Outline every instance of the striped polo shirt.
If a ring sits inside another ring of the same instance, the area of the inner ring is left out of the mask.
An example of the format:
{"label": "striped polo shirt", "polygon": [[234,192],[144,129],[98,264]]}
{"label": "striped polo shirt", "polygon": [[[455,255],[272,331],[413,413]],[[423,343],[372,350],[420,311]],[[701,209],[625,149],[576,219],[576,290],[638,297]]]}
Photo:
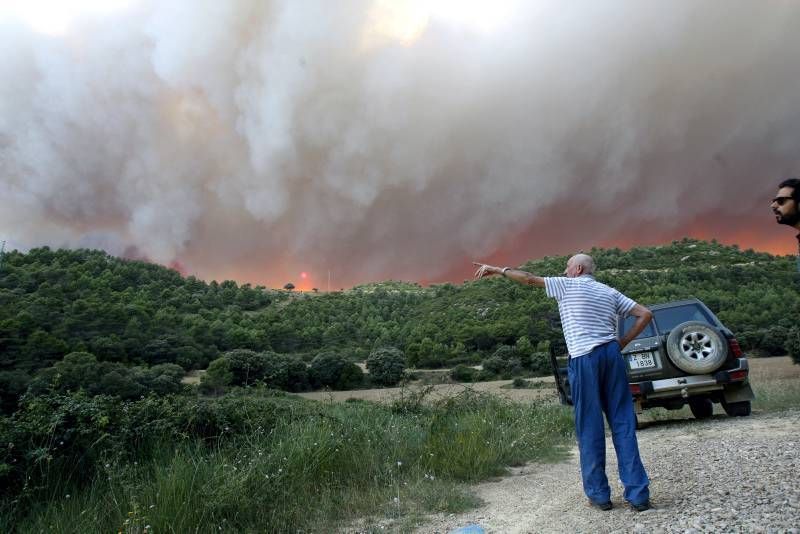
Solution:
{"label": "striped polo shirt", "polygon": [[617,315],[626,316],[637,303],[617,290],[595,280],[592,275],[585,274],[575,278],[559,277],[544,277],[547,296],[557,300],[562,323],[563,332],[570,357],[576,357],[586,355],[598,346],[617,339]]}

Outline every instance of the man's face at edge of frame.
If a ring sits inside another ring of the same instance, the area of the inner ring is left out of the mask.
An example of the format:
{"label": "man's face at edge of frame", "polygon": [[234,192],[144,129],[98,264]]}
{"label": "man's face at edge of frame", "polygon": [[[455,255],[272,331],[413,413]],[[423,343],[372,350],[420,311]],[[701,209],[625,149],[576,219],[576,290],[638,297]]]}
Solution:
{"label": "man's face at edge of frame", "polygon": [[[795,226],[800,220],[800,214],[798,210],[797,202],[793,199],[784,200],[782,205],[775,201],[771,202],[771,207],[776,218],[777,223],[791,226]],[[794,188],[790,187],[781,187],[777,193],[776,198],[792,197]]]}

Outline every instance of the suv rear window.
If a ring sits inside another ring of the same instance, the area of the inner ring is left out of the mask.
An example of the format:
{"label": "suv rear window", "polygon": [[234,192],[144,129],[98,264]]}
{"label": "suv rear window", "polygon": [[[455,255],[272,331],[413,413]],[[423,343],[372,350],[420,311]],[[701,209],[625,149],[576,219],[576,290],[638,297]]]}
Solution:
{"label": "suv rear window", "polygon": [[[653,313],[658,330],[661,334],[665,334],[677,325],[687,321],[701,321],[713,326],[715,324],[706,315],[702,308],[693,304],[687,304],[683,305],[656,310]],[[656,335],[651,321],[646,327],[637,337],[636,339],[651,337]],[[624,319],[622,327],[622,333],[627,332],[634,324],[636,316],[629,316]]]}
{"label": "suv rear window", "polygon": [[[649,337],[653,337],[656,335],[653,328],[652,322],[649,322],[644,329],[635,339],[645,338]],[[622,331],[622,333],[626,332],[631,329],[634,323],[636,318],[635,316],[629,315],[624,320]]]}
{"label": "suv rear window", "polygon": [[660,333],[665,334],[679,324],[688,321],[700,321],[713,326],[714,324],[709,317],[708,318],[700,306],[692,304],[684,305],[656,310],[654,311],[655,321],[658,329]]}

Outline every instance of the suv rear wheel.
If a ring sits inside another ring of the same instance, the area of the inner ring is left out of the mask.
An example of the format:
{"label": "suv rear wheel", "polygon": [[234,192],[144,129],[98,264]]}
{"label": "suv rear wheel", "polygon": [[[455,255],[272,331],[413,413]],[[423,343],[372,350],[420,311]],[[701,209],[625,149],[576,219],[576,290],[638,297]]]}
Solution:
{"label": "suv rear wheel", "polygon": [[730,416],[749,416],[751,413],[751,401],[727,402],[723,399],[721,403],[726,414]]}
{"label": "suv rear wheel", "polygon": [[700,419],[705,419],[711,417],[713,414],[713,403],[710,399],[702,397],[689,398],[689,406],[691,411],[695,418]]}
{"label": "suv rear wheel", "polygon": [[688,373],[697,374],[703,374],[712,372],[719,368],[727,358],[728,347],[724,337],[719,330],[705,323],[698,321],[688,321],[678,325],[672,329],[667,339],[666,346],[670,360],[680,369]]}

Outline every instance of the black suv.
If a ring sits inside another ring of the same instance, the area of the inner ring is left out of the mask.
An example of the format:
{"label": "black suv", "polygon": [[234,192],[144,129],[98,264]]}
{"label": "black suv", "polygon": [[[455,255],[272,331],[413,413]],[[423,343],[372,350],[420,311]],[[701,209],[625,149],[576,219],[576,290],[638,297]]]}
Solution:
{"label": "black suv", "polygon": [[[710,417],[713,412],[713,402],[721,403],[724,410],[729,416],[746,416],[751,414],[751,401],[754,397],[748,378],[749,364],[732,332],[725,327],[706,305],[696,298],[648,307],[653,313],[653,319],[641,334],[622,350],[627,362],[628,378],[637,413],[647,408],[662,407],[673,410],[688,404],[694,416],[699,419]],[[550,356],[557,387],[562,404],[572,404],[566,366],[568,361],[565,342],[551,344]],[[618,332],[625,332],[633,325],[634,317],[618,319]]]}

